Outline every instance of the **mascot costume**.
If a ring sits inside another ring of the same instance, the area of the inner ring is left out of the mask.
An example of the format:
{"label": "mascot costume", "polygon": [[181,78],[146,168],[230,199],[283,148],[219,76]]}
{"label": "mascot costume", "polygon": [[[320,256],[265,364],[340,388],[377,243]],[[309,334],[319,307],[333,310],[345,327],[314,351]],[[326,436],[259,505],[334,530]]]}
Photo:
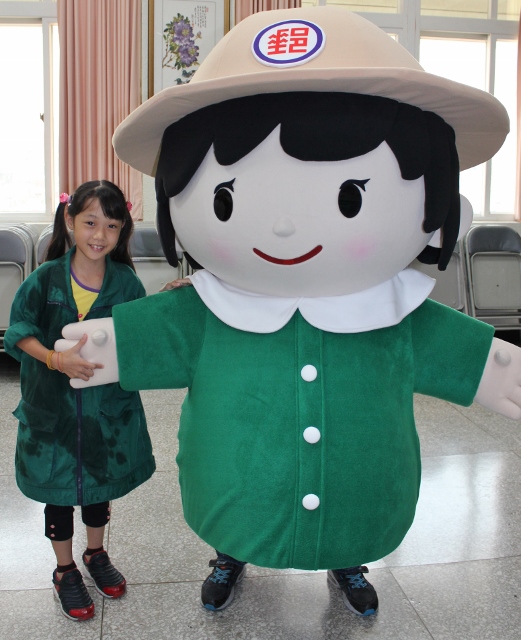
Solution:
{"label": "mascot costume", "polygon": [[218,610],[228,605],[246,562],[272,568],[327,569],[330,582],[341,589],[347,606],[360,615],[374,614],[379,603],[360,563],[378,560],[398,547],[413,522],[421,478],[420,450],[413,414],[413,393],[427,394],[466,406],[474,401],[515,420],[521,416],[521,350],[494,337],[494,328],[428,299],[435,281],[408,266],[415,258],[446,268],[456,243],[470,227],[471,213],[459,195],[459,171],[490,159],[502,145],[509,127],[505,108],[488,93],[426,73],[412,56],[384,32],[357,15],[338,8],[322,7],[262,12],[243,20],[217,44],[189,84],[165,89],[140,106],[118,127],[113,140],[119,158],[156,179],[157,223],[166,257],[176,266],[178,245],[199,270],[191,277],[192,285],[114,307],[113,318],[67,326],[56,349],[65,350],[86,332],[89,338],[81,353],[88,361],[105,365],[87,382],[72,380],[74,387],[119,380],[124,389],[188,388],[180,420],[178,464],[184,515],[189,526],[219,553],[202,591],[203,605]]}

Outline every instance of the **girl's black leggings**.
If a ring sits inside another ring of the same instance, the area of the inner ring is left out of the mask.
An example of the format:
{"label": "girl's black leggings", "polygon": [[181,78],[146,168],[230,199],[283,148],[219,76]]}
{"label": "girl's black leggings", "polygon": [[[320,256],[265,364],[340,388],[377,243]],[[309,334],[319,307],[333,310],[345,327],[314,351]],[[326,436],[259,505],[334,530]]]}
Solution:
{"label": "girl's black leggings", "polygon": [[[44,510],[45,518],[45,536],[52,541],[64,541],[72,538],[74,531],[74,518],[73,520],[74,507],[70,506],[60,506],[47,504]],[[103,503],[81,506],[82,520],[86,526],[98,528],[106,525],[110,518],[110,506],[108,501]]]}

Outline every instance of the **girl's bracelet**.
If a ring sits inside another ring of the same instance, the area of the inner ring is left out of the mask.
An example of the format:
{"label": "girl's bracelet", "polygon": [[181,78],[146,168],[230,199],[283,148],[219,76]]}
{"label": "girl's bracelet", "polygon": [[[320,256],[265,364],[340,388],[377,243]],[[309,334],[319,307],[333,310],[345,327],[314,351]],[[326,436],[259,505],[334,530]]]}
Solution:
{"label": "girl's bracelet", "polygon": [[54,350],[49,350],[46,358],[46,362],[48,369],[52,370],[56,370],[55,369],[52,365],[52,357],[55,352]]}

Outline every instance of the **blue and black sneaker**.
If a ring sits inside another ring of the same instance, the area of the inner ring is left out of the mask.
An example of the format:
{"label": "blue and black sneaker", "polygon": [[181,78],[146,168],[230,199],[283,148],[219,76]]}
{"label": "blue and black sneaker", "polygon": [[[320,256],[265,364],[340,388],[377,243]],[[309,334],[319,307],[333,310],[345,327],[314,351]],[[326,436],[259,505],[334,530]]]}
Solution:
{"label": "blue and black sneaker", "polygon": [[374,615],[378,609],[378,598],[374,587],[362,575],[369,572],[366,566],[359,566],[345,569],[333,570],[327,572],[328,578],[328,582],[342,591],[343,600],[347,608],[354,613],[361,616],[367,616]]}
{"label": "blue and black sneaker", "polygon": [[234,561],[227,557],[220,556],[215,560],[211,560],[208,565],[214,568],[212,572],[203,583],[201,591],[201,602],[204,607],[212,611],[218,611],[223,609],[229,605],[232,601],[234,596],[234,588],[237,583],[241,581],[244,576],[246,571],[246,567],[244,563]]}

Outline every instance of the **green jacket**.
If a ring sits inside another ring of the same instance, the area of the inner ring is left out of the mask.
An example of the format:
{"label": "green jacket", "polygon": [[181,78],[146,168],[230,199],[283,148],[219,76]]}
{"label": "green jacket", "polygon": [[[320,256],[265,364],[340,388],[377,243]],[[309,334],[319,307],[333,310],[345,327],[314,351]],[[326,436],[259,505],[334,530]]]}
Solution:
{"label": "green jacket", "polygon": [[[26,279],[19,289],[12,306],[10,326],[5,335],[5,350],[21,362],[21,400],[14,414],[19,421],[15,460],[17,484],[23,493],[31,499],[58,505],[88,505],[121,497],[148,479],[156,468],[142,404],[138,393],[125,391],[117,383],[80,390],[73,390],[66,375],[48,369],[46,365],[21,351],[15,344],[22,338],[34,335],[46,348],[53,348],[55,341],[60,339],[62,327],[77,320],[77,313],[70,282],[70,262],[73,249],[61,258],[43,264]],[[114,305],[143,297],[146,291],[130,267],[107,259],[105,276],[100,294],[85,319],[110,317]]]}
{"label": "green jacket", "polygon": [[[205,305],[191,286],[116,307],[114,315],[121,385],[128,389],[189,387],[180,420],[178,461],[184,513],[189,526],[207,543],[237,559],[275,568],[328,569],[352,566],[379,559],[396,549],[413,521],[421,477],[420,451],[413,413],[413,395],[416,391],[468,406],[475,396],[491,344],[493,328],[429,300],[395,326],[354,334],[331,333],[312,327],[297,311],[283,328],[268,335],[243,331],[225,325]],[[300,373],[305,365],[316,367],[317,378],[307,382]],[[319,442],[306,440],[305,430],[311,426],[321,432]],[[303,497],[318,496],[320,502],[317,508],[304,508]],[[140,350],[133,345],[139,334]]]}

